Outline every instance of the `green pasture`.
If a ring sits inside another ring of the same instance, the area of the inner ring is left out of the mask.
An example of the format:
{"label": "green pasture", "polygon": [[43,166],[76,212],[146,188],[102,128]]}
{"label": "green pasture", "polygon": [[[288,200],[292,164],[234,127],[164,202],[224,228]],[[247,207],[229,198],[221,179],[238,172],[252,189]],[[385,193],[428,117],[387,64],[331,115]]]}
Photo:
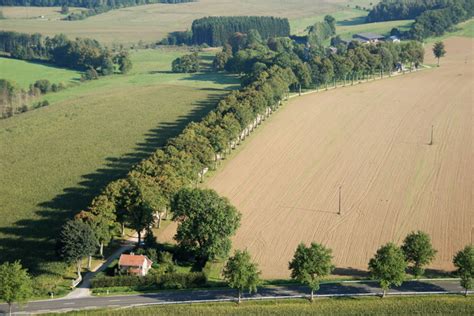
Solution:
{"label": "green pasture", "polygon": [[[54,241],[63,222],[88,205],[93,197],[110,181],[125,175],[132,165],[149,155],[170,137],[178,134],[189,121],[201,119],[227,91],[238,86],[236,78],[222,74],[201,73],[193,74],[169,74],[170,61],[185,51],[157,50],[133,51],[134,70],[128,75],[117,75],[81,84],[59,92],[46,95],[51,105],[0,121],[0,261],[21,259],[34,273],[44,272],[44,262],[57,260],[54,254]],[[204,63],[209,63],[211,53],[202,53]]]}
{"label": "green pasture", "polygon": [[197,315],[471,315],[474,310],[474,297],[467,298],[460,296],[421,296],[419,297],[390,297],[383,299],[373,297],[367,298],[343,298],[317,299],[312,303],[302,299],[255,301],[244,302],[239,305],[235,303],[214,303],[171,305],[110,310],[102,310],[82,312],[71,312],[66,315],[86,315],[97,316],[101,315],[114,316],[126,316],[131,314],[140,316],[151,315],[184,315],[188,316]]}
{"label": "green pasture", "polygon": [[69,84],[73,82],[78,82],[80,79],[80,73],[76,71],[60,68],[59,68],[45,64],[0,57],[0,79],[8,79],[17,83],[21,88],[26,89],[37,80],[42,79],[47,79],[52,83],[60,83]]}

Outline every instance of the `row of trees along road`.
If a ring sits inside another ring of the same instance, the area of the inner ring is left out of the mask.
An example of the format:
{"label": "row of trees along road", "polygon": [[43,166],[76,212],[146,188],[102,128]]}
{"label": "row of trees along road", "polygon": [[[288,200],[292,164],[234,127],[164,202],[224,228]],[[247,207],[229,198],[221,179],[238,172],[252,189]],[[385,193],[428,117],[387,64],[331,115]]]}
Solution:
{"label": "row of trees along road", "polygon": [[[419,231],[410,233],[405,239],[402,246],[398,248],[394,243],[389,243],[379,248],[374,256],[369,262],[368,266],[372,278],[378,280],[383,292],[382,297],[385,297],[387,290],[393,285],[400,286],[406,278],[406,272],[410,264],[414,277],[418,278],[423,275],[425,266],[433,260],[437,251],[432,247],[430,238],[426,233]],[[317,243],[312,243],[308,246],[302,243],[297,247],[293,259],[288,263],[292,278],[303,284],[307,285],[310,289],[310,300],[313,301],[315,292],[320,288],[321,279],[330,275],[334,268],[332,261],[332,250]],[[229,286],[238,290],[238,300],[240,304],[242,292],[247,289],[251,293],[256,291],[261,282],[259,278],[260,272],[257,265],[251,261],[250,253],[237,250],[233,257],[229,258],[224,268],[223,275]],[[456,273],[461,279],[461,286],[465,288],[465,296],[471,288],[472,290],[474,273],[474,249],[473,245],[468,245],[454,256],[453,263],[457,269]]]}
{"label": "row of trees along road", "polygon": [[223,51],[217,54],[213,63],[214,69],[218,71],[224,70],[234,73],[241,74],[243,85],[250,83],[263,71],[275,65],[292,71],[297,80],[292,88],[296,90],[300,88],[312,88],[333,84],[338,81],[357,80],[383,74],[389,74],[402,64],[407,64],[411,67],[420,65],[423,61],[424,51],[422,44],[415,41],[411,41],[400,43],[391,43],[385,42],[374,45],[364,45],[357,42],[352,42],[348,45],[335,42],[337,51],[327,49],[317,43],[309,46],[292,40],[288,38],[272,38],[264,42],[257,32],[253,30],[247,34],[235,33],[230,39],[228,44],[224,46]]}
{"label": "row of trees along road", "polygon": [[[393,285],[401,285],[405,277],[405,272],[409,263],[413,265],[413,271],[418,271],[417,277],[422,276],[423,267],[432,261],[436,253],[432,246],[428,235],[420,231],[409,234],[405,239],[401,249],[391,242],[378,249],[375,255],[369,262],[369,269],[373,278],[379,280],[384,296],[387,290]],[[331,262],[332,258],[331,250],[317,243],[312,243],[308,246],[301,244],[297,248],[293,258],[289,264],[292,278],[310,287],[311,291],[310,299],[313,300],[315,291],[319,290],[320,280],[330,274],[334,267]],[[250,254],[246,251],[237,250],[233,256],[228,259],[223,271],[224,278],[230,287],[238,290],[238,300],[240,304],[242,292],[247,289],[251,293],[257,291],[257,287],[261,284],[260,273],[256,264],[251,261]],[[26,302],[31,295],[31,278],[19,262],[9,263],[0,264],[0,299],[9,304],[11,315],[12,304]],[[453,263],[456,268],[456,274],[461,278],[460,285],[466,289],[465,296],[473,288],[474,268],[474,245],[468,245],[454,256]],[[87,229],[74,229],[82,236]]]}
{"label": "row of trees along road", "polygon": [[98,41],[90,39],[82,39],[78,38],[74,40],[69,39],[63,34],[56,35],[53,37],[44,37],[40,34],[28,34],[6,31],[0,31],[0,51],[9,55],[10,57],[23,60],[36,60],[49,62],[57,66],[83,71],[92,70],[100,75],[110,75],[117,71],[122,73],[126,73],[130,71],[132,67],[132,63],[126,51],[114,52],[102,46]]}

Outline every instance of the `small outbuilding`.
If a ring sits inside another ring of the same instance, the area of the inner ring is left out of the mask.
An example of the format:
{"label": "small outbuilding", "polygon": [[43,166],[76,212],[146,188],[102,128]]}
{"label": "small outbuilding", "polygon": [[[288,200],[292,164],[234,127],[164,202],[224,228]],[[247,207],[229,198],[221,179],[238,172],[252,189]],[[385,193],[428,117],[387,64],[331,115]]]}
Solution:
{"label": "small outbuilding", "polygon": [[400,39],[396,36],[391,36],[387,38],[386,41],[389,42],[396,43],[400,43]]}
{"label": "small outbuilding", "polygon": [[132,253],[130,254],[122,254],[119,259],[118,267],[121,273],[131,275],[143,276],[147,275],[147,274],[151,267],[153,263],[147,256],[141,255],[136,255]]}

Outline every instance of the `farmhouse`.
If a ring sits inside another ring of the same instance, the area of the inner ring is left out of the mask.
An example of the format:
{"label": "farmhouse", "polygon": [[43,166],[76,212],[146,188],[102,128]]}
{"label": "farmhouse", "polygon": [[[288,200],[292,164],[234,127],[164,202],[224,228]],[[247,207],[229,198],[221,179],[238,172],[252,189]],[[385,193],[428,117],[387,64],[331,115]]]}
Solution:
{"label": "farmhouse", "polygon": [[147,275],[148,272],[151,267],[153,262],[146,256],[142,255],[136,255],[132,254],[122,254],[119,259],[118,267],[122,274],[123,273],[133,275],[143,276]]}
{"label": "farmhouse", "polygon": [[359,33],[353,35],[353,39],[354,39],[363,43],[376,43],[384,40],[384,36],[378,34],[372,33]]}

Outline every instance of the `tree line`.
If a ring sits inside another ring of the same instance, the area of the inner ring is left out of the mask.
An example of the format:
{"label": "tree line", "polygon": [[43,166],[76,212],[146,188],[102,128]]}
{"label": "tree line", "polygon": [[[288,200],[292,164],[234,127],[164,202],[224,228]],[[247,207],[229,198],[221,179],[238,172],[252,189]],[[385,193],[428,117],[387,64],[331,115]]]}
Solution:
{"label": "tree line", "polygon": [[414,19],[422,13],[429,10],[444,8],[453,4],[457,0],[386,0],[382,0],[372,8],[366,18],[366,23],[397,20],[401,20]]}
{"label": "tree line", "polygon": [[432,36],[439,36],[452,29],[454,25],[464,21],[474,16],[474,2],[471,0],[422,0],[418,1],[408,0],[384,0],[375,6],[369,13],[366,19],[367,22],[373,22],[410,19],[416,19],[409,31],[394,34],[405,38],[409,38],[419,40]]}
{"label": "tree line", "polygon": [[44,37],[40,34],[28,34],[5,31],[0,31],[0,51],[9,55],[10,57],[23,60],[37,60],[49,62],[57,66],[83,71],[89,71],[98,75],[110,75],[117,71],[125,73],[132,69],[132,63],[126,51],[115,53],[101,45],[98,41],[91,39],[85,39],[77,38],[74,40],[69,39],[63,34],[56,35],[53,37]]}
{"label": "tree line", "polygon": [[265,40],[271,37],[289,36],[290,32],[290,28],[288,19],[282,18],[263,16],[231,16],[227,17],[219,16],[215,17],[207,17],[199,19],[193,21],[192,26],[192,43],[198,45],[205,44],[216,47],[217,46],[221,46],[226,43],[231,35],[237,32],[246,33],[252,29],[256,29]]}
{"label": "tree line", "polygon": [[402,64],[408,64],[416,67],[422,63],[424,56],[424,49],[420,42],[412,41],[397,43],[382,42],[375,45],[364,45],[354,41],[346,45],[333,41],[337,49],[336,51],[325,48],[321,45],[309,45],[301,44],[288,38],[272,38],[265,41],[253,30],[247,34],[235,33],[221,52],[217,54],[213,63],[215,70],[224,70],[242,75],[242,85],[253,81],[263,71],[275,65],[290,70],[297,79],[292,88],[313,88],[333,84],[337,81],[357,80],[380,74],[390,73],[396,69],[400,69]]}

